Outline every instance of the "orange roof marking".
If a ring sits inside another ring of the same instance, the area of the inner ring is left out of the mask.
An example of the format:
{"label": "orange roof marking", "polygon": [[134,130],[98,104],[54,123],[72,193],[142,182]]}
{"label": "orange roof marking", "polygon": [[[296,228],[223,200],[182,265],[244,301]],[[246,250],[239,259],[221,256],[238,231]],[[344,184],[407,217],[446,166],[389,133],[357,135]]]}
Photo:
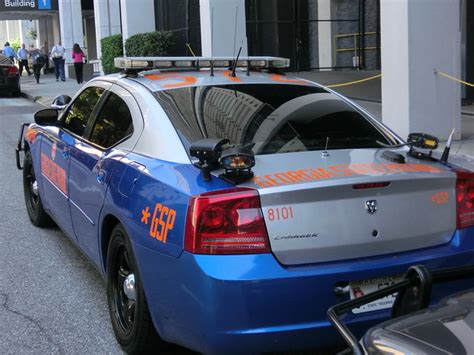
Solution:
{"label": "orange roof marking", "polygon": [[233,82],[241,82],[241,79],[238,77],[237,76],[233,77],[231,75],[231,71],[225,71],[224,74],[224,76],[226,76],[228,80],[232,81]]}
{"label": "orange roof marking", "polygon": [[162,81],[160,80],[175,79],[183,80],[179,82],[171,84],[165,84],[164,83],[163,88],[174,88],[186,86],[195,84],[197,82],[197,78],[189,75],[173,74],[152,74],[148,75],[145,75],[145,77],[151,80]]}
{"label": "orange roof marking", "polygon": [[287,83],[291,83],[307,85],[308,84],[306,81],[297,79],[288,79],[284,76],[279,74],[272,74],[269,78],[273,81]]}

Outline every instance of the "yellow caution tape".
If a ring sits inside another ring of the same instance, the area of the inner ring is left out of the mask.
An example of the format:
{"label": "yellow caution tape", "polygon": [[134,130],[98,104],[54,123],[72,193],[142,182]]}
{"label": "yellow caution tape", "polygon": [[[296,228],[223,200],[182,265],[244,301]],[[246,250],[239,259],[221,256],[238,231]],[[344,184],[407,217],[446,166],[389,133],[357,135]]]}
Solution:
{"label": "yellow caution tape", "polygon": [[339,87],[351,85],[360,83],[375,79],[379,78],[383,75],[381,74],[380,74],[366,78],[354,81],[344,83],[329,85],[325,86],[329,88],[334,88]]}
{"label": "yellow caution tape", "polygon": [[442,76],[457,82],[471,87],[474,87],[474,84],[461,80],[446,73],[439,71],[435,69],[435,74],[438,74]]}

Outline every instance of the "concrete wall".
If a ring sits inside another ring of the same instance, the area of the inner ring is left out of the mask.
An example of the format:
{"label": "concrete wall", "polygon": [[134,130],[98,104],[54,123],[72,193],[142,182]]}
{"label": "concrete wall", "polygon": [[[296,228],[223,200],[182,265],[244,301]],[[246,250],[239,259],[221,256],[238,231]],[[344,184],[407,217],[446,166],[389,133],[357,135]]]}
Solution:
{"label": "concrete wall", "polygon": [[84,19],[84,25],[86,42],[85,45],[87,47],[87,51],[86,56],[87,54],[88,59],[92,60],[93,59],[97,59],[97,48],[95,28],[95,22],[94,17],[89,17]]}
{"label": "concrete wall", "polygon": [[318,24],[318,40],[319,66],[322,68],[330,68],[335,66],[333,52],[334,54],[334,36],[336,33],[336,23],[328,20],[334,19],[336,15],[336,3],[331,0],[318,0],[318,18],[320,21]]}
{"label": "concrete wall", "polygon": [[247,46],[245,4],[245,0],[200,0],[201,39],[202,51],[203,56],[232,56],[237,54],[239,47],[242,47],[241,56],[247,56],[248,52]]}
{"label": "concrete wall", "polygon": [[124,42],[131,36],[135,34],[154,31],[156,27],[155,24],[155,19],[154,0],[121,0],[122,33]]}
{"label": "concrete wall", "polygon": [[382,44],[382,119],[405,139],[409,132],[419,131],[433,134],[445,140],[454,126],[460,138],[460,85],[434,73],[434,69],[441,70],[459,78],[460,73],[460,27],[459,2],[451,0],[385,0],[381,2]]}

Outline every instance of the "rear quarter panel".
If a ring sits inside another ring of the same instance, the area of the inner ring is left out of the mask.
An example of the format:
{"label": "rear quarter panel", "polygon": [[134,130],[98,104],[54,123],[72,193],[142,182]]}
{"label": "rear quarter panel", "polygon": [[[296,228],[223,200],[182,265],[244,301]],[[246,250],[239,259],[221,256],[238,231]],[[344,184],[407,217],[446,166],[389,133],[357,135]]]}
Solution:
{"label": "rear quarter panel", "polygon": [[[189,198],[193,195],[208,191],[230,187],[230,185],[216,178],[207,183],[202,180],[199,169],[190,164],[178,164],[131,153],[120,161],[113,176],[102,215],[101,220],[110,214],[118,217],[126,229],[132,242],[173,257],[179,257],[183,250],[185,224]],[[138,260],[140,269],[148,267]]]}

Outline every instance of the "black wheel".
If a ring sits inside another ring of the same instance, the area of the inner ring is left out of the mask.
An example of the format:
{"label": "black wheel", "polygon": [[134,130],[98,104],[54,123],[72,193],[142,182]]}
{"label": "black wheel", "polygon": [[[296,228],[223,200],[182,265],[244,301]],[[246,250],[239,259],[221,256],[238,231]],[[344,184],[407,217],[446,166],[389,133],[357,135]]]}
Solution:
{"label": "black wheel", "polygon": [[13,90],[12,96],[15,97],[20,97],[21,95],[21,89],[20,88],[16,89],[14,92]]}
{"label": "black wheel", "polygon": [[128,239],[127,235],[122,225],[118,224],[113,230],[110,242],[108,247],[107,262],[107,296],[110,315],[113,328],[117,340],[125,352],[132,354],[137,354],[151,352],[157,352],[168,348],[168,343],[162,341],[157,334],[154,328],[151,318],[140,278],[133,254]]}
{"label": "black wheel", "polygon": [[27,212],[30,219],[33,224],[38,227],[44,227],[51,226],[53,223],[51,219],[44,209],[40,195],[31,157],[31,154],[28,150],[25,154],[23,174],[23,185],[25,201]]}

